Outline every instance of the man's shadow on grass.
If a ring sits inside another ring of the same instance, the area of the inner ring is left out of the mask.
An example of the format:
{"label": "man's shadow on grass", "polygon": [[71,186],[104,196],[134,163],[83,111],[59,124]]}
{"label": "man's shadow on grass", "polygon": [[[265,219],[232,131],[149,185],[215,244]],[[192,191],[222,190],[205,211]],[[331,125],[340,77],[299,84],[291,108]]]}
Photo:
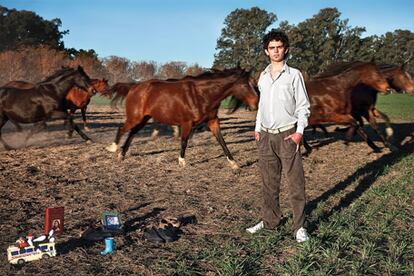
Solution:
{"label": "man's shadow on grass", "polygon": [[320,222],[328,220],[332,214],[350,206],[350,204],[356,200],[375,183],[378,177],[382,175],[387,168],[399,162],[405,157],[414,154],[414,124],[410,123],[403,123],[399,124],[392,124],[396,134],[395,141],[397,141],[400,146],[400,151],[391,152],[374,161],[368,163],[364,166],[358,169],[344,180],[339,182],[335,186],[314,199],[307,203],[305,212],[308,215],[317,208],[318,204],[325,201],[344,190],[350,185],[356,181],[359,182],[355,189],[342,197],[337,205],[332,207],[328,212],[325,212],[315,220],[308,223],[308,230],[311,232],[317,228]]}

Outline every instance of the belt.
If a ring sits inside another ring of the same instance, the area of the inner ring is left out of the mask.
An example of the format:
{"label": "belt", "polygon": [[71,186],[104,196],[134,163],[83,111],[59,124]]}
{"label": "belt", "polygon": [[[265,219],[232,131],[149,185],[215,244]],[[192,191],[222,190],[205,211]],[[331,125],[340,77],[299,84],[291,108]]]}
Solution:
{"label": "belt", "polygon": [[262,126],[261,125],[261,130],[268,133],[273,134],[277,134],[288,130],[296,126],[294,125],[296,124],[292,124],[290,125],[289,125],[282,127],[274,129],[266,128]]}

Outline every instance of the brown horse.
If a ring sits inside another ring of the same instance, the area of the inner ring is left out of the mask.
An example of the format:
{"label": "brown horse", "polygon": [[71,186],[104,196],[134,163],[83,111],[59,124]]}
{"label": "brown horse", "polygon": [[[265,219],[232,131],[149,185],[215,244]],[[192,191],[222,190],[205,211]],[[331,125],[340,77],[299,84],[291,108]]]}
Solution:
{"label": "brown horse", "polygon": [[[90,102],[91,96],[87,91],[78,87],[72,87],[66,97],[66,104],[69,111],[69,115],[73,116],[73,115],[77,109],[81,109],[85,132],[89,130],[87,126],[86,115],[86,111],[87,107]],[[105,92],[108,88],[108,81],[105,79],[100,80],[98,79],[91,79],[91,84],[95,90],[97,92],[105,96]],[[12,81],[7,83],[1,87],[8,88],[31,89],[35,87],[35,84],[29,82],[21,81]],[[69,136],[72,136],[73,129],[69,129]],[[22,129],[17,123],[16,127],[20,130]]]}
{"label": "brown horse", "polygon": [[[81,109],[81,112],[85,131],[89,131],[89,128],[87,126],[86,113],[87,107],[91,100],[91,96],[86,93],[83,89],[77,87],[73,87],[66,97],[67,103],[67,107],[69,110],[69,115],[73,116],[77,109]],[[105,92],[108,88],[108,80],[104,79],[101,80],[97,79],[91,79],[91,84],[99,94],[105,95]],[[73,129],[71,129],[68,136],[71,136]]]}
{"label": "brown horse", "polygon": [[185,152],[190,134],[194,126],[207,122],[209,128],[220,144],[232,168],[236,169],[238,167],[226,145],[220,130],[220,125],[218,117],[218,111],[221,101],[226,97],[231,95],[248,105],[253,109],[257,109],[258,97],[250,82],[249,73],[239,69],[233,69],[220,72],[207,72],[195,77],[187,77],[177,80],[152,80],[139,83],[130,90],[125,99],[126,121],[118,130],[114,143],[107,147],[107,151],[116,152],[122,135],[129,131],[129,135],[124,144],[120,156],[124,158],[133,137],[146,123],[151,118],[162,123],[170,125],[179,125],[181,129],[181,148],[178,165],[185,166]]}
{"label": "brown horse", "polygon": [[[388,138],[394,134],[390,124],[390,120],[388,116],[380,111],[375,107],[378,91],[375,89],[366,85],[360,84],[353,89],[351,97],[352,111],[352,115],[359,123],[362,128],[363,122],[362,118],[365,118],[380,138],[384,145],[393,150],[397,148],[388,142]],[[379,69],[386,79],[391,88],[399,92],[405,92],[410,94],[414,94],[414,82],[411,76],[405,69],[405,65],[400,66],[388,65],[379,65]],[[386,129],[386,136],[380,133],[377,125],[376,118],[381,118],[385,121]],[[351,126],[352,127],[346,129],[352,136],[355,132],[355,128]],[[326,130],[322,125],[318,126],[327,134]]]}
{"label": "brown horse", "polygon": [[[353,107],[352,114],[357,121],[359,121],[361,126],[363,125],[362,116],[366,119],[379,136],[384,144],[384,145],[389,146],[387,138],[393,134],[393,131],[391,127],[389,118],[386,114],[379,111],[375,106],[377,99],[377,95],[378,91],[370,87],[363,86],[359,86],[352,91],[352,105]],[[386,65],[378,65],[381,72],[387,80],[391,88],[399,92],[405,92],[410,94],[414,94],[414,81],[408,72],[404,69],[404,65],[400,66]],[[386,127],[386,137],[379,132],[376,120],[374,119],[380,117],[385,121]]]}
{"label": "brown horse", "polygon": [[[69,91],[73,86],[77,86],[87,90],[91,96],[95,91],[90,83],[90,79],[81,66],[76,69],[70,68],[64,68],[37,84],[32,88],[24,89],[12,87],[0,87],[0,130],[8,120],[17,123],[34,123],[44,125],[46,121],[55,118],[65,118],[69,117],[70,126],[75,129],[83,139],[90,140],[74,123],[72,118],[68,114],[65,105],[66,97]],[[6,148],[10,148],[1,137],[0,131],[0,140]],[[34,128],[28,137],[32,136]]]}
{"label": "brown horse", "polygon": [[[357,132],[368,144],[372,148],[377,151],[378,147],[371,141],[360,127],[352,115],[352,92],[354,88],[361,84],[371,87],[385,94],[389,87],[388,83],[374,63],[354,62],[350,63],[341,63],[336,66],[332,66],[330,70],[316,77],[305,82],[311,104],[311,115],[309,119],[309,125],[319,125],[323,123],[333,123],[348,124],[354,126]],[[347,133],[347,140],[351,139],[351,133]]]}

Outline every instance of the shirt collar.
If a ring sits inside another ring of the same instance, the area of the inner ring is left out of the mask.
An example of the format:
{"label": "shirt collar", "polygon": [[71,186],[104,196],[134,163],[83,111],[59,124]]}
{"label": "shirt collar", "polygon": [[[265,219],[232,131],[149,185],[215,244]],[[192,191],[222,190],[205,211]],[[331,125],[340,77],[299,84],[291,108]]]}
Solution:
{"label": "shirt collar", "polygon": [[[288,73],[289,75],[290,73],[290,68],[287,64],[286,62],[285,62],[282,68],[281,73],[284,72]],[[270,64],[264,69],[263,73],[264,71],[264,74],[270,73],[271,69],[271,64]]]}

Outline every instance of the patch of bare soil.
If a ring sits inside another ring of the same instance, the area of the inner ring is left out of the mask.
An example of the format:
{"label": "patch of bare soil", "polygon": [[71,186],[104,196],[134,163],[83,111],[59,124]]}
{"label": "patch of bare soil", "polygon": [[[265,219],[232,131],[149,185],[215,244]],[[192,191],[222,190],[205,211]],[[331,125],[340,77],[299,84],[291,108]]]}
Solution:
{"label": "patch of bare soil", "polygon": [[[261,180],[257,165],[257,148],[253,138],[255,114],[243,110],[230,115],[224,113],[220,115],[223,134],[229,148],[241,169],[235,172],[230,168],[221,148],[210,132],[202,129],[195,133],[189,143],[186,154],[187,167],[178,167],[179,141],[171,136],[171,128],[161,126],[160,137],[155,140],[150,139],[151,129],[155,123],[147,126],[135,137],[124,161],[118,160],[117,155],[103,149],[113,141],[118,126],[123,120],[123,112],[102,106],[90,106],[88,116],[90,130],[87,134],[94,140],[94,144],[86,144],[75,132],[72,139],[67,138],[61,121],[49,123],[48,130],[35,135],[24,148],[22,138],[27,132],[15,133],[12,125],[3,131],[5,140],[19,149],[8,151],[0,149],[0,181],[1,185],[0,206],[0,248],[3,252],[0,262],[0,274],[40,274],[51,273],[83,275],[90,274],[163,274],[154,268],[161,262],[174,262],[176,256],[171,247],[190,244],[201,236],[230,234],[229,229],[240,229],[237,235],[248,238],[243,229],[260,220],[261,192]],[[378,169],[385,162],[393,162],[399,155],[412,150],[414,127],[412,123],[402,122],[394,124],[396,143],[403,143],[405,148],[396,154],[384,148],[382,153],[375,153],[363,142],[357,138],[346,147],[343,142],[344,134],[332,132],[335,126],[328,127],[331,133],[327,138],[320,133],[307,132],[306,135],[317,149],[308,157],[304,157],[309,212],[323,201],[331,211],[349,206],[355,198],[376,181]],[[43,234],[45,207],[65,206],[65,234],[57,239],[58,256],[47,260],[31,262],[21,267],[12,266],[7,262],[6,248],[20,236],[30,232],[36,235]],[[113,255],[101,256],[99,252],[105,248],[103,242],[91,243],[80,239],[80,234],[90,223],[99,220],[103,211],[120,210],[125,226],[125,234],[116,237],[116,250]],[[165,216],[195,215],[198,223],[183,225],[181,238],[176,242],[156,245],[143,239],[143,231],[146,226],[156,223]],[[284,181],[281,197],[282,208],[287,216],[290,212],[288,190]],[[354,183],[359,179],[365,180],[365,187]]]}

